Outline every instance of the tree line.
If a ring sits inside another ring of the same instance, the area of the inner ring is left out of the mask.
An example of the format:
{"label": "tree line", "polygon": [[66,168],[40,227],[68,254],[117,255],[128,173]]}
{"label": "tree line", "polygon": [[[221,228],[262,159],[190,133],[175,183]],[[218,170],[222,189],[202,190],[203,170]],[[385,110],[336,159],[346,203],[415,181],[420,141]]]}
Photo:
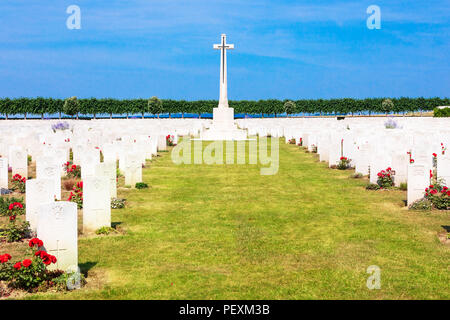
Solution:
{"label": "tree line", "polygon": [[[6,98],[0,99],[0,113],[7,115],[21,114],[26,115],[36,115],[64,113],[68,115],[105,114],[142,114],[146,113],[161,114],[189,113],[194,114],[210,113],[218,104],[218,100],[199,100],[193,101],[150,98],[152,99],[115,99],[107,98],[99,99],[95,98],[79,99],[75,97],[64,99],[59,99],[36,97],[38,98],[16,98],[12,99]],[[336,114],[348,114],[362,112],[373,113],[431,111],[437,106],[450,105],[450,98],[403,98],[377,98],[357,99],[347,98],[337,99],[281,100],[273,99],[253,101],[249,100],[229,101],[229,106],[234,108],[235,113],[256,114],[279,114],[287,112],[288,114],[303,113]]]}

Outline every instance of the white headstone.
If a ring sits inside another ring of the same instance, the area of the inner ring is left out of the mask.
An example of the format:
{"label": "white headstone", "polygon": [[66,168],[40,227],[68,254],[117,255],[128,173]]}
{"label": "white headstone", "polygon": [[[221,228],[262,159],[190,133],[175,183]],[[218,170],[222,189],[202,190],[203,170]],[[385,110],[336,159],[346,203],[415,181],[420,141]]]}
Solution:
{"label": "white headstone", "polygon": [[96,165],[95,168],[95,176],[103,176],[108,177],[109,180],[110,192],[111,197],[117,197],[117,176],[116,161],[112,161],[114,162],[104,162]]}
{"label": "white headstone", "polygon": [[36,165],[36,173],[37,179],[50,179],[54,181],[54,195],[57,200],[61,200],[61,172],[59,164],[44,161],[39,159]]}
{"label": "white headstone", "polygon": [[83,232],[93,232],[104,226],[109,227],[111,226],[111,200],[109,182],[109,178],[104,176],[94,177],[88,176],[83,182]]}
{"label": "white headstone", "polygon": [[429,177],[429,173],[428,169],[425,165],[417,164],[410,164],[408,167],[408,179],[407,198],[407,202],[408,206],[417,200],[423,198],[425,190],[429,185],[430,180]]}
{"label": "white headstone", "polygon": [[125,185],[129,185],[133,187],[134,187],[137,182],[142,182],[142,164],[139,155],[131,154],[133,155],[127,155],[125,158],[125,169],[124,167],[125,175]]}
{"label": "white headstone", "polygon": [[445,155],[447,156],[438,156],[437,163],[437,177],[443,179],[446,186],[450,188],[450,155]]}
{"label": "white headstone", "polygon": [[64,201],[60,201],[52,203],[40,205],[37,228],[37,237],[43,241],[45,250],[49,254],[54,255],[57,259],[56,264],[49,265],[49,270],[54,270],[59,269],[65,271],[75,271],[78,266],[78,248],[77,244],[78,238],[77,209],[76,203]]}
{"label": "white headstone", "polygon": [[407,154],[406,153],[404,154],[399,154],[393,155],[392,160],[392,168],[395,172],[394,178],[394,182],[395,186],[399,187],[401,183],[406,183],[407,181],[407,174],[409,162],[409,158]]}
{"label": "white headstone", "polygon": [[0,158],[0,188],[4,188],[7,189],[8,187],[8,159],[6,158]]}
{"label": "white headstone", "polygon": [[167,150],[167,146],[166,137],[165,135],[160,135],[159,134],[157,142],[158,140],[157,147],[158,151],[163,151]]}
{"label": "white headstone", "polygon": [[31,179],[26,181],[26,219],[30,224],[30,228],[35,231],[37,227],[39,212],[40,205],[54,202],[55,183],[54,179],[49,179],[40,178],[36,179]]}
{"label": "white headstone", "polygon": [[22,176],[23,177],[28,178],[28,172],[27,163],[28,165],[27,153],[26,151],[19,147],[12,147],[14,148],[10,148],[10,159],[9,157],[11,168],[12,166],[12,175],[18,174]]}

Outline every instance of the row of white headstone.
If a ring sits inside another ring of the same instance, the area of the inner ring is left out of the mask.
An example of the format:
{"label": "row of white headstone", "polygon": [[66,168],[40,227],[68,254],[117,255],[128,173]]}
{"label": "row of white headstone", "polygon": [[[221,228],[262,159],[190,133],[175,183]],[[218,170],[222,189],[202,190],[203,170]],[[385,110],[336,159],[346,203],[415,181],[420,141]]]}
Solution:
{"label": "row of white headstone", "polygon": [[[50,125],[47,121],[44,126],[38,123],[27,130],[22,130],[20,136],[11,138],[15,143],[9,146],[0,139],[0,188],[8,188],[8,168],[11,167],[12,175],[19,174],[23,177],[28,178],[28,154],[36,159],[36,179],[26,180],[26,220],[30,222],[30,227],[44,243],[46,251],[56,256],[58,262],[50,268],[65,270],[76,270],[78,259],[78,216],[77,203],[66,201],[54,201],[61,200],[61,178],[64,173],[63,165],[69,158],[70,150],[72,150],[74,163],[80,165],[83,184],[83,232],[88,233],[111,225],[111,198],[117,197],[117,160],[125,178],[125,185],[133,186],[142,180],[142,165],[159,151],[166,150],[166,132],[162,133],[152,130],[149,135],[138,131],[135,135],[121,135],[125,128],[117,127],[114,134],[104,134],[111,128],[102,124],[92,124],[89,128],[81,126],[62,132],[54,132],[47,130]],[[103,155],[103,162],[100,162],[100,149]],[[35,141],[31,146],[28,141]],[[187,130],[188,135],[192,131]],[[175,140],[179,135],[175,134]]]}
{"label": "row of white headstone", "polygon": [[356,172],[365,175],[370,174],[370,183],[377,183],[377,173],[390,167],[395,171],[394,180],[396,187],[403,183],[408,183],[407,201],[408,205],[419,199],[423,198],[425,190],[430,184],[430,169],[434,174],[433,159],[435,153],[437,166],[437,177],[450,186],[450,149],[446,153],[446,148],[450,147],[450,119],[422,118],[397,118],[398,125],[397,129],[389,129],[385,127],[386,118],[359,118],[347,119],[339,121],[334,118],[326,118],[304,119],[246,119],[240,121],[240,126],[248,129],[249,134],[262,136],[285,137],[286,142],[294,138],[298,144],[302,140],[302,145],[310,151],[316,150],[320,157],[320,161],[327,161],[330,167],[337,164],[342,156],[351,159]]}

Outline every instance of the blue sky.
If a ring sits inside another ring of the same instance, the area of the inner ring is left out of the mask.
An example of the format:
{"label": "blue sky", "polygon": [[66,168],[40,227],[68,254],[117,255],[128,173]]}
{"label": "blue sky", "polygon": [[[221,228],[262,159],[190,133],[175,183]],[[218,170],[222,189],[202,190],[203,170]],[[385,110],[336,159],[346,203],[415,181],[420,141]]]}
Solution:
{"label": "blue sky", "polygon": [[[74,95],[80,97],[146,98],[155,95],[162,98],[183,99],[219,99],[219,69],[220,55],[211,46],[219,42],[221,33],[227,33],[229,43],[235,44],[235,50],[228,54],[228,99],[258,99],[277,98],[282,99],[405,96],[415,97],[450,96],[450,0],[368,1],[297,1],[279,0],[275,1],[153,0],[104,1],[66,0],[1,0],[0,5],[0,97],[33,97],[38,96],[63,98]],[[81,30],[70,30],[66,28],[67,7],[74,4],[81,8]],[[374,4],[381,8],[381,30],[370,30],[366,27],[367,7]]]}

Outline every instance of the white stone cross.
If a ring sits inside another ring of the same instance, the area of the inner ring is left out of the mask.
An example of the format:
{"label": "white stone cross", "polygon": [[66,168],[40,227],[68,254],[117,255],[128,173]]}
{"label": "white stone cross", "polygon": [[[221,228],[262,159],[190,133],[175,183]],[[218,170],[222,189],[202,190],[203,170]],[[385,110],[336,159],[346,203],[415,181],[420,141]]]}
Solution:
{"label": "white stone cross", "polygon": [[228,107],[227,90],[227,67],[226,50],[234,49],[234,44],[226,44],[226,34],[221,34],[221,44],[214,44],[213,47],[214,49],[221,50],[221,58],[220,81],[220,94],[219,107],[226,108]]}
{"label": "white stone cross", "polygon": [[59,247],[59,240],[56,240],[56,248],[50,249],[49,248],[48,252],[55,256],[57,260],[56,265],[57,268],[59,265],[58,263],[61,259],[60,252],[63,251],[67,251],[67,249],[63,249]]}

